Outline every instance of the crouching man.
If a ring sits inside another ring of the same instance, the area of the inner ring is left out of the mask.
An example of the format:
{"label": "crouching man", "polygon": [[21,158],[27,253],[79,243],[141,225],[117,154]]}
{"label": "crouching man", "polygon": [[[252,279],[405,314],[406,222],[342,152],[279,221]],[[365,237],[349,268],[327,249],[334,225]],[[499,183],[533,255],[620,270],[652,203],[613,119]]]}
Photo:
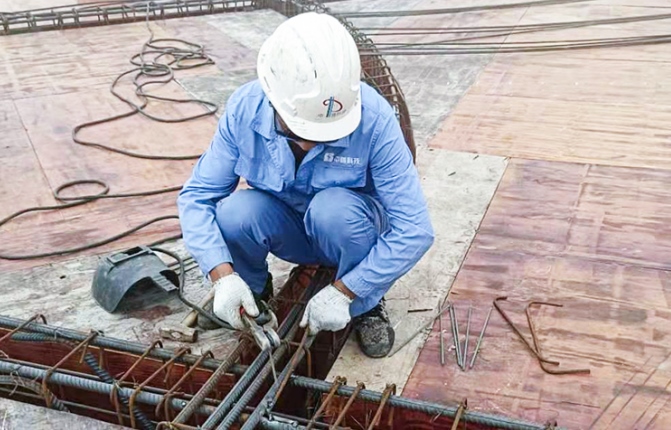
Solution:
{"label": "crouching man", "polygon": [[[216,288],[212,312],[235,328],[242,329],[241,307],[251,316],[258,316],[260,302],[272,295],[272,284],[266,260],[268,253],[295,264],[318,264],[337,267],[337,280],[314,295],[308,303],[300,324],[312,332],[342,330],[354,317],[354,327],[361,350],[370,357],[385,357],[394,344],[394,333],[385,310],[384,295],[396,281],[416,264],[433,243],[433,231],[416,168],[391,105],[372,88],[361,82],[361,63],[356,45],[349,32],[334,18],[326,14],[305,13],[287,20],[264,42],[257,61],[258,80],[245,84],[231,95],[210,146],[195,166],[177,201],[185,245]],[[252,188],[235,191],[242,177]]]}

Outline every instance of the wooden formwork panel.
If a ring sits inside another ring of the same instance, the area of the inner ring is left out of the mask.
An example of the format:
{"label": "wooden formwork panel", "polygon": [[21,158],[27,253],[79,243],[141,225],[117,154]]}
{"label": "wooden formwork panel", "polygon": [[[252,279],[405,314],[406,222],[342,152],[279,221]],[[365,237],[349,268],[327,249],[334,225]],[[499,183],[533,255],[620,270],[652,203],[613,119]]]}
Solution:
{"label": "wooden formwork panel", "polygon": [[[432,147],[521,158],[669,169],[671,165],[668,124],[671,119],[671,59],[671,44],[593,49],[527,54],[500,54],[495,57],[443,124],[431,143]],[[659,14],[659,10],[644,2],[635,6],[602,1],[569,5],[553,8],[540,7],[530,8],[520,21],[519,25],[618,18]],[[506,43],[596,39],[603,38],[648,36],[667,33],[671,19],[593,26],[512,35],[506,38]],[[485,39],[481,42],[496,42],[496,39]]]}
{"label": "wooden formwork panel", "polygon": [[[448,350],[446,367],[440,367],[437,323],[404,390],[405,396],[449,403],[467,397],[471,409],[541,422],[558,419],[560,425],[572,429],[600,428],[619,429],[668,428],[671,424],[665,406],[670,398],[669,339],[671,335],[671,278],[670,274],[671,224],[669,207],[671,172],[667,171],[512,159],[449,295],[455,304],[463,341],[468,305],[473,305],[470,352],[494,298],[508,296],[502,306],[529,337],[524,311],[527,301],[542,300],[563,304],[563,308],[545,307],[532,311],[545,355],[561,363],[560,368],[591,368],[591,375],[552,375],[544,373],[535,359],[498,313],[494,310],[474,369],[463,372],[456,366],[453,350]],[[444,317],[445,343],[450,347],[449,318]]]}

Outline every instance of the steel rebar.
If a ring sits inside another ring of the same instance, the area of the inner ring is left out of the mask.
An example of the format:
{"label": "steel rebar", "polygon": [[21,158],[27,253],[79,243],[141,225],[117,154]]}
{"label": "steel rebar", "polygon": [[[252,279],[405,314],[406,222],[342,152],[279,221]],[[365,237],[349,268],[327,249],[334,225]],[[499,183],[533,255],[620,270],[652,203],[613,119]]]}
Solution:
{"label": "steel rebar", "polygon": [[380,11],[344,12],[339,13],[338,15],[345,18],[391,17],[408,16],[418,16],[444,14],[451,14],[489,10],[497,10],[519,8],[548,5],[554,5],[570,3],[579,3],[593,0],[535,0],[515,3],[468,6],[463,7],[436,9],[414,10],[398,10]]}
{"label": "steel rebar", "polygon": [[356,387],[343,408],[341,409],[339,414],[335,422],[329,428],[329,430],[333,430],[344,420],[347,413],[351,406],[354,402],[358,396],[359,392],[365,388],[365,384],[361,382],[358,382]]}
{"label": "steel rebar", "polygon": [[468,347],[469,343],[470,329],[472,310],[472,306],[469,306],[467,317],[467,325],[465,338],[464,345],[464,350],[462,360],[462,370],[466,370],[466,362],[468,358]]}
{"label": "steel rebar", "polygon": [[439,337],[440,349],[440,362],[443,367],[445,364],[445,354],[444,341],[443,330],[442,319],[442,315],[438,317],[439,321],[439,333],[440,339]]}
{"label": "steel rebar", "polygon": [[[465,411],[462,420],[471,423],[484,425],[507,430],[542,430],[545,426],[520,420],[472,411]],[[391,407],[424,413],[434,416],[443,416],[455,418],[458,407],[450,407],[438,404],[391,395],[387,403]],[[291,385],[309,390],[327,393],[332,388],[332,384],[324,381],[295,375],[290,378]],[[379,403],[382,399],[382,393],[364,389],[359,391],[358,398],[364,401]],[[357,387],[342,386],[337,389],[337,396],[351,396]]]}
{"label": "steel rebar", "polygon": [[455,348],[457,356],[457,363],[459,367],[463,369],[463,357],[461,347],[459,329],[455,306],[453,304],[450,308],[450,310],[454,335]]}
{"label": "steel rebar", "polygon": [[[539,355],[543,355],[537,338],[535,326],[531,317],[530,308],[535,305],[544,305],[557,307],[561,307],[564,305],[549,302],[537,301],[532,301],[527,304],[525,311],[531,334],[534,346],[536,349]],[[555,369],[547,367],[543,361],[539,360],[539,364],[544,372],[555,375],[572,374],[589,374],[591,373],[590,369],[585,368],[569,369]]]}
{"label": "steel rebar", "polygon": [[347,382],[345,378],[338,376],[335,380],[332,388],[325,399],[322,402],[320,406],[310,420],[307,426],[307,430],[311,430],[315,425],[317,421],[323,412],[329,404],[333,398],[338,387],[343,385]]}
{"label": "steel rebar", "polygon": [[[117,412],[104,409],[74,402],[60,399],[58,401],[67,407],[76,409],[80,409],[94,412],[113,416],[117,418]],[[31,392],[19,392],[14,389],[0,388],[0,392],[7,394],[7,398],[10,398],[15,395],[22,396],[33,399],[42,399],[41,395],[34,394]],[[125,418],[129,418],[129,415],[125,414],[121,414]]]}
{"label": "steel rebar", "polygon": [[175,18],[187,16],[194,16],[254,9],[254,2],[250,0],[217,0],[217,5],[211,0],[191,0],[187,3],[181,0],[159,2],[152,1],[128,2],[132,4],[111,5],[104,7],[91,8],[85,5],[64,10],[57,10],[58,8],[31,10],[19,12],[0,12],[0,34],[14,34],[28,32],[117,24],[148,20],[163,20],[167,18]]}
{"label": "steel rebar", "polygon": [[[369,425],[367,430],[372,430],[379,425],[382,415],[384,409],[387,404],[389,399],[391,395],[396,393],[396,384],[387,384],[383,393],[375,414]],[[393,408],[390,412],[393,413]]]}
{"label": "steel rebar", "polygon": [[63,412],[69,412],[69,411],[65,404],[59,399],[49,390],[44,391],[40,384],[32,380],[11,375],[2,375],[0,378],[0,385],[13,387],[9,394],[15,391],[19,387],[23,388],[37,395],[37,397],[44,401],[47,407],[47,408],[57,410]]}
{"label": "steel rebar", "polygon": [[[60,338],[77,342],[85,340],[88,334],[75,330],[43,324],[36,322],[32,322],[24,327],[24,331],[30,332],[41,333],[56,338]],[[99,335],[91,341],[90,345],[106,349],[119,351],[137,355],[143,354],[148,347],[140,343],[107,337]],[[168,360],[174,357],[174,351],[162,348],[155,348],[150,352],[149,357],[164,360]],[[20,319],[4,316],[0,316],[0,327],[11,329],[15,328],[22,324],[24,321]],[[221,364],[221,360],[207,359],[201,363],[201,367],[212,370],[216,370]],[[235,364],[229,369],[229,373],[239,376],[246,372],[247,367],[239,364]],[[198,360],[199,356],[188,354],[179,359],[178,362],[192,365]]]}
{"label": "steel rebar", "polygon": [[[241,430],[253,430],[265,414],[271,411],[275,404],[284,387],[288,382],[296,367],[305,355],[305,350],[310,348],[316,336],[308,336],[308,331],[306,330],[305,335],[300,345],[297,349],[289,364],[286,365],[279,377],[264,396],[260,403],[241,428]],[[226,430],[233,424],[230,420],[222,422],[222,425],[216,430]],[[269,366],[266,366],[265,377],[256,380],[254,385],[258,385],[257,390],[267,375],[267,370]],[[223,426],[228,423],[228,427]],[[297,324],[294,328],[298,328]]]}
{"label": "steel rebar", "polygon": [[467,399],[464,398],[460,404],[459,406],[451,428],[451,430],[458,430],[458,426],[460,422],[462,416],[467,407]]}
{"label": "steel rebar", "polygon": [[474,352],[473,356],[470,363],[469,368],[473,368],[476,358],[478,353],[487,327],[490,319],[490,317],[494,308],[490,307],[484,323],[479,336]]}
{"label": "steel rebar", "polygon": [[500,307],[499,302],[507,300],[507,296],[501,296],[496,298],[493,302],[494,306],[499,313],[513,330],[520,339],[527,347],[536,357],[540,361],[546,362],[550,364],[559,365],[559,362],[549,360],[543,357],[536,349],[533,345],[531,345],[527,339],[502,308]]}
{"label": "steel rebar", "polygon": [[172,422],[175,423],[184,423],[188,420],[207,397],[210,392],[215,388],[219,380],[225,375],[228,370],[240,356],[244,350],[246,342],[239,342],[234,351],[227,356],[227,357],[203,385],[186,406],[177,416]]}
{"label": "steel rebar", "polygon": [[[261,352],[252,363],[245,374],[240,378],[215,411],[206,421],[203,425],[203,429],[212,429],[223,417],[222,426],[226,423],[231,426],[238,418],[240,414],[272,370],[271,366],[266,365],[270,355],[267,350]],[[298,327],[298,319],[304,305],[297,303],[292,308],[278,331],[279,337],[290,339],[294,337]],[[310,297],[317,287],[327,281],[328,271],[318,271],[313,276],[308,287],[306,288],[299,301],[303,302],[306,297]],[[275,365],[282,359],[287,345],[282,344],[274,354]]]}
{"label": "steel rebar", "polygon": [[[39,333],[23,333],[19,332],[12,335],[11,340],[22,342],[38,342],[42,343],[49,342],[64,343],[71,347],[75,347],[77,343],[63,339],[50,337],[47,335]],[[95,357],[90,352],[86,352],[83,356],[85,362],[91,369],[99,379],[105,383],[112,385],[116,383],[115,379],[111,376],[107,370],[102,368]],[[132,412],[135,417],[140,423],[143,430],[152,430],[154,426],[144,413],[135,407]],[[120,393],[119,399],[126,408],[126,410],[130,410],[129,399],[122,393]],[[50,369],[45,369],[46,373]]]}
{"label": "steel rebar", "polygon": [[[262,417],[258,425],[261,429],[266,430],[308,430],[308,427],[301,424],[298,420],[290,419],[285,419],[279,420],[274,415],[272,420],[264,417]],[[335,427],[334,430],[350,430],[349,426],[346,428],[340,427]]]}
{"label": "steel rebar", "polygon": [[440,317],[443,313],[451,307],[449,304],[434,315],[421,326],[402,343],[388,354],[387,357],[391,357],[403,348],[415,338],[429,326],[435,323],[436,318]]}
{"label": "steel rebar", "polygon": [[[81,378],[56,371],[50,374],[48,382],[55,384],[108,395],[116,388],[113,385],[104,382]],[[25,378],[42,379],[47,375],[47,371],[30,366],[12,363],[0,358],[0,373],[9,374],[15,374]],[[146,391],[141,391],[136,397],[136,401],[149,405],[156,406],[162,400],[164,396]],[[187,403],[185,400],[172,398],[170,401],[171,406],[176,410],[181,410]],[[202,405],[197,412],[207,415],[211,414],[214,410],[214,406]],[[135,390],[123,387],[118,387],[117,389],[125,396],[129,398]]]}

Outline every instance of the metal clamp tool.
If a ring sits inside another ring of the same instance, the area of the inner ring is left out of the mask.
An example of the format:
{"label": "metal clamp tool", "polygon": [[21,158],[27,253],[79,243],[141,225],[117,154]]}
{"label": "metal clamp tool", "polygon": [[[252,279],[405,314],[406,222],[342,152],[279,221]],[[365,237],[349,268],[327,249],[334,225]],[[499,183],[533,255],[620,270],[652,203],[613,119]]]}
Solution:
{"label": "metal clamp tool", "polygon": [[241,310],[241,314],[243,321],[250,331],[257,345],[262,351],[276,349],[280,344],[280,339],[276,331],[278,324],[276,316],[270,309],[266,309],[259,317],[255,318],[250,317],[242,308]]}

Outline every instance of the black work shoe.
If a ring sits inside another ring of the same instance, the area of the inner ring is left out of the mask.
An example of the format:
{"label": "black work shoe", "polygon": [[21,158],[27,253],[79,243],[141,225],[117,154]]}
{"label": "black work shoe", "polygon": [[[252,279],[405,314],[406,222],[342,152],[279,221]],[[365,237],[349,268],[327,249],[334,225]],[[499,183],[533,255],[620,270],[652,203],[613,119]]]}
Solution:
{"label": "black work shoe", "polygon": [[[273,279],[271,273],[268,272],[267,280],[262,293],[260,294],[253,293],[254,298],[258,309],[262,315],[268,307],[263,303],[267,303],[273,296]],[[220,328],[219,324],[211,320],[200,314],[199,313],[197,320],[197,326],[203,330],[212,330]],[[213,301],[209,301],[202,309],[211,314],[213,311]]]}
{"label": "black work shoe", "polygon": [[379,304],[367,312],[359,316],[354,319],[354,327],[359,345],[364,354],[373,358],[380,358],[386,356],[392,349],[395,339],[395,334],[394,330],[391,326],[386,310],[385,300],[383,297]]}

